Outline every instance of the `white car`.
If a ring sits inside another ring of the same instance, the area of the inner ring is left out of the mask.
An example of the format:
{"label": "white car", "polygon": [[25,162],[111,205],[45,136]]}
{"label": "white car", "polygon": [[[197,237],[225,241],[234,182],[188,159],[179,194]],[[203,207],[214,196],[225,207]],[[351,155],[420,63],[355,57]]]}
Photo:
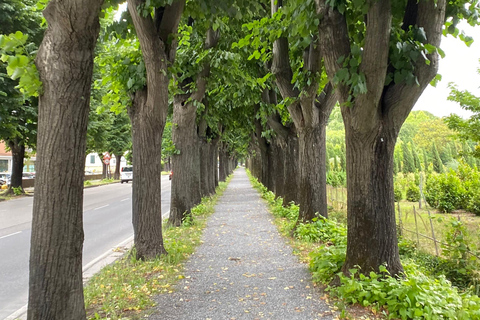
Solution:
{"label": "white car", "polygon": [[133,181],[133,167],[131,166],[121,167],[120,177],[122,185],[124,182]]}

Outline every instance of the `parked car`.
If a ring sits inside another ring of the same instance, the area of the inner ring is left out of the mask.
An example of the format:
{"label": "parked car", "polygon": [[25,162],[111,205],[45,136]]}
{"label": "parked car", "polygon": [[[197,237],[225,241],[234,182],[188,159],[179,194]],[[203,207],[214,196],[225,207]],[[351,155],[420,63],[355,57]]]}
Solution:
{"label": "parked car", "polygon": [[133,167],[131,166],[121,167],[120,177],[122,185],[124,182],[133,181]]}
{"label": "parked car", "polygon": [[34,179],[35,177],[36,176],[32,173],[28,172],[23,172],[22,175],[22,179]]}
{"label": "parked car", "polygon": [[169,176],[169,180],[172,180],[173,172],[174,171],[170,171]]}

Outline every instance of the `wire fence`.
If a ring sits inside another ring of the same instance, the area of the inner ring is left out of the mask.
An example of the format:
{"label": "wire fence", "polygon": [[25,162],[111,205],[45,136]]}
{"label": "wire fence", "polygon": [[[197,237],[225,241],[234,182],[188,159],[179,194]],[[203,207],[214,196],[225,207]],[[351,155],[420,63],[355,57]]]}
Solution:
{"label": "wire fence", "polygon": [[[433,254],[441,257],[443,248],[451,248],[455,247],[445,241],[445,234],[448,228],[448,223],[442,219],[436,219],[432,209],[428,207],[425,201],[417,205],[407,202],[396,202],[395,208],[397,225],[398,231],[402,236],[415,242],[418,248],[422,250]],[[328,205],[332,207],[335,211],[341,211],[346,213],[347,209],[347,188],[327,186],[327,197]],[[476,258],[478,263],[480,260],[480,256],[470,250],[466,250],[466,253],[472,257]],[[456,215],[456,219],[466,223],[468,219],[464,218],[460,215]]]}

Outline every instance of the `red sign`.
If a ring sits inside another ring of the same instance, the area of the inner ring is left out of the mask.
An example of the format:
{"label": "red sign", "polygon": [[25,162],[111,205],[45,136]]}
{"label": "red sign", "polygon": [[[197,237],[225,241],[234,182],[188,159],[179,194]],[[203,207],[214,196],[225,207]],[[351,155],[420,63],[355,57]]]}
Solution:
{"label": "red sign", "polygon": [[103,157],[103,162],[105,165],[109,165],[110,163],[111,156],[110,155],[108,152],[106,152]]}

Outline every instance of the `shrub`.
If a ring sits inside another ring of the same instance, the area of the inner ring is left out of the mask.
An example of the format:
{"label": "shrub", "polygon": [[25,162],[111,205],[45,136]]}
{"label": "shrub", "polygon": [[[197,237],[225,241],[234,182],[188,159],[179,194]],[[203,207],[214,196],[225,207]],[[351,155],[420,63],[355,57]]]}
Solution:
{"label": "shrub", "polygon": [[452,287],[450,282],[442,276],[435,278],[428,277],[418,270],[418,266],[410,266],[405,269],[412,269],[405,274],[405,278],[394,278],[387,275],[386,267],[380,266],[381,274],[371,272],[367,275],[359,274],[357,269],[350,269],[350,277],[339,274],[341,286],[334,288],[329,288],[331,292],[341,297],[350,303],[358,303],[363,306],[384,307],[388,307],[389,318],[412,319],[479,319],[480,315],[480,297],[466,293],[460,293],[456,288]]}
{"label": "shrub", "polygon": [[345,227],[330,219],[320,216],[313,219],[312,223],[300,223],[297,227],[295,231],[295,235],[298,239],[310,242],[318,242],[334,244],[338,244],[345,243],[346,235],[346,229]]}
{"label": "shrub", "polygon": [[331,170],[327,172],[326,180],[327,184],[332,186],[335,187],[345,187],[346,185],[346,172],[344,171],[333,171]]}
{"label": "shrub", "polygon": [[429,205],[444,212],[449,212],[464,207],[466,203],[468,203],[466,195],[467,193],[456,173],[451,170],[445,174],[432,174],[427,177],[426,186],[426,200]]}
{"label": "shrub", "polygon": [[396,187],[394,189],[394,196],[395,202],[398,202],[402,200],[403,199],[402,190]]}
{"label": "shrub", "polygon": [[411,202],[418,202],[420,199],[420,191],[419,187],[413,184],[410,184],[407,190],[406,195],[406,199]]}

